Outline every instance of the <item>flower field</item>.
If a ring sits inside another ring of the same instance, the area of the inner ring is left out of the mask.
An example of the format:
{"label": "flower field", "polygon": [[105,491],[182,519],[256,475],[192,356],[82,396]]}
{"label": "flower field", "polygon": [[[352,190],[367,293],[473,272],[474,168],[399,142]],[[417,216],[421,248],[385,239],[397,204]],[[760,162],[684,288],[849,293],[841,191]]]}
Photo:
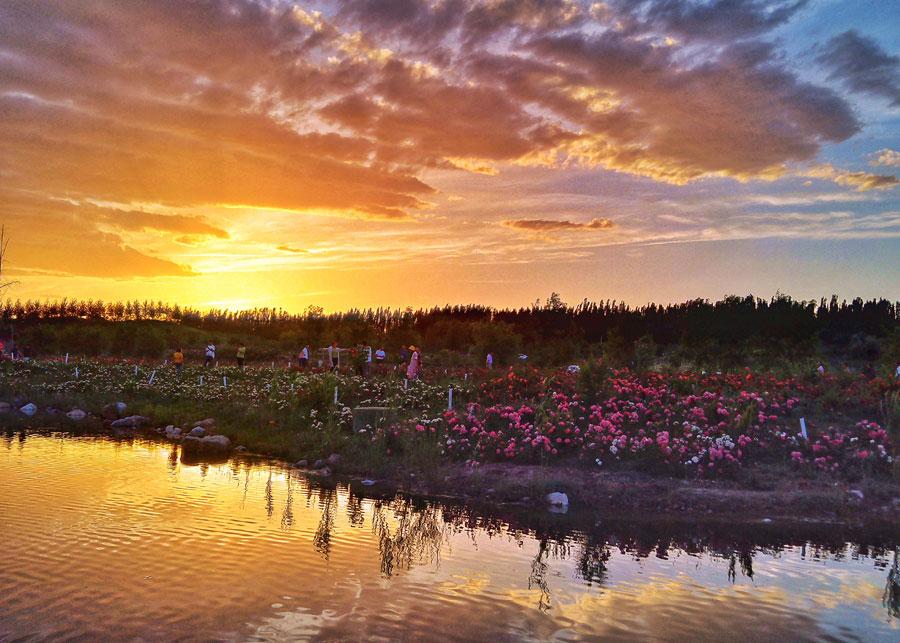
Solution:
{"label": "flower field", "polygon": [[[0,400],[12,404],[12,417],[20,406],[32,401],[41,411],[35,422],[55,415],[65,422],[65,411],[78,407],[96,415],[109,402],[121,401],[160,424],[186,425],[205,416],[216,417],[222,432],[254,449],[288,457],[335,450],[369,461],[415,457],[429,461],[549,463],[564,462],[605,469],[624,467],[678,476],[733,477],[739,470],[760,462],[778,462],[805,472],[886,474],[892,470],[895,456],[890,430],[897,431],[900,384],[892,379],[849,376],[810,378],[782,378],[760,373],[643,373],[585,368],[580,373],[523,367],[493,372],[443,371],[426,373],[425,381],[405,382],[393,372],[366,378],[342,374],[291,371],[280,368],[192,368],[177,376],[171,366],[150,367],[134,363],[89,361],[67,364],[56,362],[0,364]],[[396,408],[396,423],[354,428],[352,408],[363,406]],[[805,418],[806,436],[802,433],[800,418]]]}

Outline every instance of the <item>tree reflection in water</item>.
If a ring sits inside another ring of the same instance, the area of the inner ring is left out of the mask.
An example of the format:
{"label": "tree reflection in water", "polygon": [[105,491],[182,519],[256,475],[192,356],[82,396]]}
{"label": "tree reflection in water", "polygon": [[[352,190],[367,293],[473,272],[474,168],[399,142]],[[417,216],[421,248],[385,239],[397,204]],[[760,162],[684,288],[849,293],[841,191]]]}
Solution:
{"label": "tree reflection in water", "polygon": [[290,530],[294,523],[293,508],[293,486],[291,476],[286,476],[286,497],[285,504],[281,519],[281,528],[284,530]]}
{"label": "tree reflection in water", "polygon": [[732,552],[729,557],[729,563],[728,578],[733,584],[736,580],[736,563],[739,562],[741,571],[744,576],[752,580],[753,578],[753,561],[752,550],[743,549],[737,552]]}
{"label": "tree reflection in water", "polygon": [[890,615],[894,617],[900,617],[900,566],[898,566],[898,552],[900,548],[895,547],[893,554],[893,564],[888,573],[886,585],[883,596],[883,604],[887,609]]}
{"label": "tree reflection in water", "polygon": [[[637,559],[654,556],[665,561],[671,556],[705,554],[727,562],[727,580],[738,583],[738,570],[749,582],[754,580],[754,559],[759,556],[779,557],[786,550],[797,546],[801,559],[828,560],[871,558],[877,567],[889,568],[888,555],[893,554],[893,564],[888,571],[883,601],[891,616],[900,617],[900,573],[894,535],[889,532],[858,533],[837,528],[824,532],[786,524],[765,526],[623,521],[603,521],[581,530],[568,521],[542,514],[492,515],[459,505],[417,501],[401,497],[367,500],[346,487],[330,488],[287,477],[285,508],[281,518],[281,528],[288,530],[294,526],[293,499],[297,489],[306,494],[307,507],[317,506],[319,522],[313,538],[315,550],[327,560],[330,556],[339,501],[346,502],[346,517],[351,528],[363,528],[371,509],[371,526],[378,543],[381,572],[386,578],[419,564],[440,564],[442,550],[452,534],[467,532],[476,548],[482,539],[505,539],[523,547],[533,540],[539,545],[528,574],[528,589],[538,591],[538,609],[547,612],[553,607],[549,579],[554,561],[574,560],[576,573],[587,585],[602,588],[608,581],[610,559],[616,551]],[[266,508],[271,518],[273,507],[271,472],[266,484]]]}
{"label": "tree reflection in water", "polygon": [[274,509],[274,505],[272,489],[272,473],[270,470],[265,488],[266,511],[268,518],[272,517]]}
{"label": "tree reflection in water", "polygon": [[612,554],[604,540],[599,541],[592,535],[588,533],[584,538],[578,560],[578,571],[581,578],[589,585],[602,586],[606,581],[608,569],[607,564]]}
{"label": "tree reflection in water", "polygon": [[313,540],[316,551],[322,555],[325,560],[329,558],[331,547],[332,532],[334,525],[334,515],[337,505],[337,494],[335,490],[323,488],[319,493],[319,500],[321,507],[321,514],[319,523]]}
{"label": "tree reflection in water", "polygon": [[551,595],[549,586],[545,577],[550,566],[544,560],[547,553],[547,539],[541,539],[539,546],[538,552],[532,562],[530,574],[528,580],[528,587],[530,591],[536,587],[539,591],[538,608],[543,612],[548,612],[551,606],[550,599]]}
{"label": "tree reflection in water", "polygon": [[[379,550],[381,561],[381,573],[389,578],[396,569],[410,569],[414,563],[430,563],[438,566],[440,562],[440,555],[443,544],[448,541],[446,527],[441,511],[438,507],[430,503],[421,508],[416,508],[411,501],[399,498],[387,503],[376,501],[373,508],[372,529],[379,542]],[[390,517],[396,521],[396,525],[392,530]]]}
{"label": "tree reflection in water", "polygon": [[352,527],[357,528],[363,527],[365,523],[365,510],[363,505],[362,498],[352,493],[348,493],[347,509],[346,507],[348,521]]}

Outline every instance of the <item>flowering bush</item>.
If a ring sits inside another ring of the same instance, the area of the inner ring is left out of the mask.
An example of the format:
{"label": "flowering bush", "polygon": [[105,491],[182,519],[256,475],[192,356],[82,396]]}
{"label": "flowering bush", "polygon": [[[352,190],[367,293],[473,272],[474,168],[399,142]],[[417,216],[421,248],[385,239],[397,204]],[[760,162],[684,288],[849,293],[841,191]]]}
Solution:
{"label": "flowering bush", "polygon": [[[626,371],[617,372],[607,381],[608,395],[605,400],[589,405],[570,379],[555,378],[551,387],[545,377],[536,388],[528,378],[510,371],[503,386],[498,380],[481,387],[491,404],[470,403],[465,409],[446,412],[443,440],[445,452],[456,459],[539,461],[569,457],[588,459],[601,466],[611,462],[632,461],[645,467],[677,472],[694,471],[701,477],[731,475],[751,459],[788,458],[797,463],[815,462],[816,467],[832,470],[865,462],[872,468],[889,466],[892,461],[887,433],[873,422],[863,421],[844,434],[830,429],[809,442],[800,435],[798,411],[803,387],[793,380],[746,373],[742,375],[650,374],[641,378]],[[511,404],[517,396],[527,396],[527,403]]]}

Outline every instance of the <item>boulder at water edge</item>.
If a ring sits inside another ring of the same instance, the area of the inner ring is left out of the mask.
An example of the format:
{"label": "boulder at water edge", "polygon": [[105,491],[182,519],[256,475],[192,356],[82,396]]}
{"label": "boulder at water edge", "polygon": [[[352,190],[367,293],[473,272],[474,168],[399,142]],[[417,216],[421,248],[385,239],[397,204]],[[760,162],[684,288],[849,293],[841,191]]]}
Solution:
{"label": "boulder at water edge", "polygon": [[115,420],[123,417],[124,414],[127,409],[127,405],[122,402],[116,402],[105,405],[102,410],[101,413],[104,419],[111,420]]}
{"label": "boulder at water edge", "polygon": [[333,453],[328,457],[326,461],[328,465],[332,467],[336,467],[340,465],[342,459],[339,454]]}
{"label": "boulder at water edge", "polygon": [[203,449],[213,451],[228,451],[231,446],[231,442],[229,438],[223,435],[215,435],[213,436],[207,436],[201,439],[201,445]]}
{"label": "boulder at water edge", "polygon": [[149,418],[137,415],[133,415],[112,422],[110,426],[113,428],[140,428],[149,422]]}
{"label": "boulder at water edge", "polygon": [[188,435],[191,437],[202,438],[206,436],[207,432],[205,428],[198,426],[194,426],[196,427],[192,428]]}
{"label": "boulder at water edge", "polygon": [[177,439],[182,437],[182,431],[180,428],[170,425],[165,428],[165,434],[166,438],[171,439]]}
{"label": "boulder at water edge", "polygon": [[216,423],[215,418],[205,418],[207,419],[200,420],[194,423],[192,427],[200,427],[205,429],[209,429],[214,427]]}
{"label": "boulder at water edge", "polygon": [[213,436],[208,436],[201,438],[188,435],[182,442],[182,448],[185,453],[225,453],[230,450],[231,442],[226,436],[219,435]]}
{"label": "boulder at water edge", "polygon": [[86,418],[88,414],[84,411],[76,408],[65,414],[70,419],[74,421],[80,421]]}
{"label": "boulder at water edge", "polygon": [[34,416],[37,411],[37,407],[34,403],[29,403],[19,408],[20,412],[29,417]]}

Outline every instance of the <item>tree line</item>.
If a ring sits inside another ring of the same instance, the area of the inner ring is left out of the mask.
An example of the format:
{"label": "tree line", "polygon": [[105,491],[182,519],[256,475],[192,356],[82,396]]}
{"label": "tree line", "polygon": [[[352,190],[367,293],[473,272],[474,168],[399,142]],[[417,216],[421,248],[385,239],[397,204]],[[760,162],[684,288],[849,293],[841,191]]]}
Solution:
{"label": "tree line", "polygon": [[680,303],[633,306],[613,300],[568,305],[555,293],[526,307],[500,309],[479,305],[451,305],[414,310],[382,308],[326,313],[315,305],[298,314],[271,307],[239,311],[213,309],[205,311],[154,301],[105,302],[97,300],[64,299],[55,301],[7,300],[0,307],[3,336],[18,333],[20,345],[27,342],[35,354],[70,348],[69,353],[162,355],[175,344],[186,343],[188,348],[214,337],[221,345],[246,341],[252,355],[264,358],[291,353],[308,344],[316,348],[335,341],[348,346],[365,340],[393,351],[412,343],[444,362],[478,362],[488,350],[501,361],[513,362],[524,353],[532,363],[559,364],[601,353],[612,362],[636,364],[665,356],[671,361],[727,366],[741,365],[769,366],[780,361],[819,358],[872,362],[897,360],[900,302],[872,299],[802,301],[780,293],[768,299],[751,296],[729,296],[717,301],[697,299]]}

